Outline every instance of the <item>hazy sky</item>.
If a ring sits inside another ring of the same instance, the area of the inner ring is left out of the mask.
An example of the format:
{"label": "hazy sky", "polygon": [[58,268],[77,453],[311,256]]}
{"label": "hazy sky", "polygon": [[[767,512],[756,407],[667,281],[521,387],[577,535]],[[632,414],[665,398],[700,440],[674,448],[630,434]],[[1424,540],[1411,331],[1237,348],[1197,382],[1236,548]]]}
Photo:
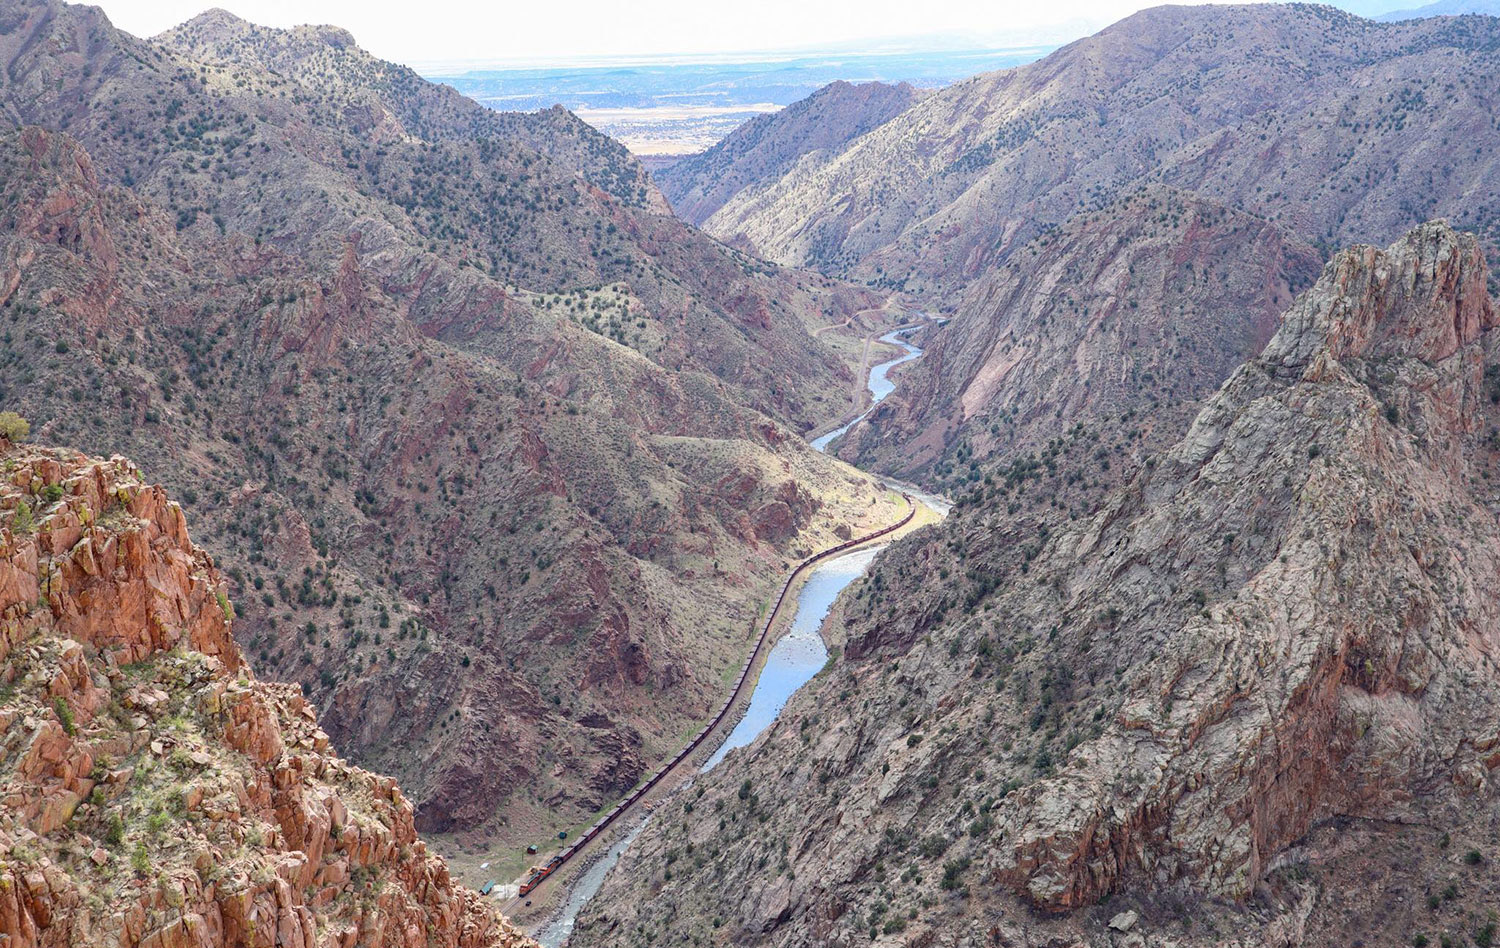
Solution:
{"label": "hazy sky", "polygon": [[[421,67],[446,62],[534,59],[556,61],[577,57],[732,52],[793,48],[908,37],[932,37],[946,45],[1052,43],[1083,35],[1152,3],[1135,0],[920,0],[604,0],[428,0],[398,3],[361,0],[218,0],[218,4],[244,18],[264,25],[287,26],[311,22],[332,23],[349,29],[362,46],[379,56]],[[200,13],[216,0],[95,0],[121,28],[146,37]]]}

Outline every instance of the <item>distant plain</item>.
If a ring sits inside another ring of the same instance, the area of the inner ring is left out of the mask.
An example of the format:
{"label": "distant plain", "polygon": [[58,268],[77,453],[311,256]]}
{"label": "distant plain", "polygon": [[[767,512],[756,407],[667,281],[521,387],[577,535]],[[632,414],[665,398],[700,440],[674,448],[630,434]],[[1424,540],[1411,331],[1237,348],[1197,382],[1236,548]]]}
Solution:
{"label": "distant plain", "polygon": [[422,70],[425,77],[448,85],[493,109],[528,111],[562,105],[639,155],[655,158],[701,152],[756,115],[777,110],[834,81],[904,83],[925,88],[940,87],[981,72],[1024,64],[1044,56],[1052,47],[1026,46],[990,49],[924,51],[816,51],[717,58],[654,57],[589,61],[568,65],[476,65],[461,67],[432,66]]}

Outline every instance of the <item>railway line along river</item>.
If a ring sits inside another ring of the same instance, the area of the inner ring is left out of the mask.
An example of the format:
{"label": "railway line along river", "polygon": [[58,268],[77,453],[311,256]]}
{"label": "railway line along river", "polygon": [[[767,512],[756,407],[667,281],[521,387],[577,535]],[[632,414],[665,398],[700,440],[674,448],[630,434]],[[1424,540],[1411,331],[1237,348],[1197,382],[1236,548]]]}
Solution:
{"label": "railway line along river", "polygon": [[[700,773],[718,764],[731,750],[750,744],[777,716],[793,693],[821,670],[829,657],[819,631],[838,595],[864,572],[886,544],[868,545],[823,560],[811,569],[797,594],[791,626],[771,647],[742,717],[722,743],[699,768]],[[639,834],[647,820],[641,819],[612,841],[610,848],[574,877],[558,910],[532,934],[546,948],[559,948],[569,939],[579,912],[598,891],[610,869]],[[870,403],[855,419],[810,442],[820,452],[860,420],[895,388],[888,374],[896,366],[920,357],[922,350],[907,340],[915,326],[902,326],[883,335],[880,340],[903,347],[903,354],[872,367],[869,377]],[[949,505],[941,498],[921,492],[908,485],[885,479],[887,485],[904,493],[914,502],[945,516]]]}

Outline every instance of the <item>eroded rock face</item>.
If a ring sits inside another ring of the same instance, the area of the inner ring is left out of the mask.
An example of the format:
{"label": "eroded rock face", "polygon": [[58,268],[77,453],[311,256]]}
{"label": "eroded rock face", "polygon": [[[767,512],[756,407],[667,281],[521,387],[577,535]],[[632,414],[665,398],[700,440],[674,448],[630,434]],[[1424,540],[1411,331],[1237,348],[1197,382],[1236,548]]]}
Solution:
{"label": "eroded rock face", "polygon": [[[1192,560],[1207,567],[1216,556],[1187,539],[1196,529],[1213,538],[1232,537],[1217,555],[1244,577],[1174,629],[1163,628],[1156,608],[1116,632],[1111,650],[1130,644],[1153,657],[1100,737],[1079,747],[1060,775],[1018,793],[1007,828],[1015,850],[995,861],[996,878],[1019,885],[1037,905],[1054,911],[1089,904],[1143,868],[1239,899],[1250,894],[1271,858],[1321,820],[1342,816],[1418,820],[1426,808],[1492,790],[1483,746],[1500,733],[1500,716],[1472,710],[1494,704],[1498,689],[1488,657],[1500,641],[1500,601],[1487,589],[1500,567],[1495,519],[1465,481],[1481,469],[1468,451],[1484,421],[1485,334],[1496,325],[1477,242],[1435,224],[1415,231],[1386,252],[1362,247],[1339,256],[1292,311],[1261,357],[1240,370],[1207,406],[1186,437],[1111,513],[1133,517],[1126,528],[1084,531],[1072,555],[1086,561],[1073,583],[1118,596],[1110,578],[1130,572],[1127,564]],[[1126,769],[1146,775],[1133,790],[1109,786]]]}
{"label": "eroded rock face", "polygon": [[392,780],[350,766],[334,755],[312,709],[295,686],[260,683],[251,676],[231,636],[232,604],[209,556],[190,542],[182,510],[127,461],[13,445],[0,438],[0,726],[0,935],[10,947],[144,945],[159,948],[239,946],[379,946],[475,948],[532,945],[474,893],[451,881],[444,864],[417,838],[412,807]]}
{"label": "eroded rock face", "polygon": [[1179,439],[1201,406],[1234,370],[1264,347],[1296,293],[1310,285],[1322,267],[1322,255],[1272,222],[1187,192],[1156,185],[1097,210],[1081,213],[1020,250],[1011,261],[976,280],[944,328],[924,342],[924,358],[902,371],[902,384],[839,447],[840,453],[866,466],[925,481],[958,495],[969,489],[971,469],[1019,468],[1079,426],[1124,446],[1113,468],[1092,474],[1111,485],[1130,473],[1140,456],[1162,450]]}
{"label": "eroded rock face", "polygon": [[[595,944],[626,944],[641,924],[660,938],[695,932],[705,916],[749,943],[853,945],[896,932],[921,944],[1336,944],[1410,944],[1414,933],[1463,930],[1470,922],[1454,893],[1491,898],[1486,864],[1499,805],[1500,681],[1492,658],[1500,646],[1500,551],[1494,306],[1478,241],[1437,222],[1416,229],[1385,251],[1361,246],[1337,255],[1313,288],[1297,300],[1262,353],[1234,372],[1181,439],[1090,516],[1027,536],[1027,514],[984,503],[963,506],[940,528],[895,545],[844,603],[845,661],[799,694],[761,742],[706,777],[701,797],[663,812],[623,861],[582,927]],[[1358,892],[1388,893],[1374,911]],[[1127,910],[1137,921],[1110,927]]]}

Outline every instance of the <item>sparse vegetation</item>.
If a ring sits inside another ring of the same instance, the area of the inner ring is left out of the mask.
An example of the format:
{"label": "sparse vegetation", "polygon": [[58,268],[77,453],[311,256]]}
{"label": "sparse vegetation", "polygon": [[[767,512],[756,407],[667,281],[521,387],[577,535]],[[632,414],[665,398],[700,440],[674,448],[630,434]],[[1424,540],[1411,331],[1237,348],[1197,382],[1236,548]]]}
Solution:
{"label": "sparse vegetation", "polygon": [[34,530],[35,524],[31,506],[23,499],[19,499],[11,525],[12,532],[19,536],[29,535]]}

